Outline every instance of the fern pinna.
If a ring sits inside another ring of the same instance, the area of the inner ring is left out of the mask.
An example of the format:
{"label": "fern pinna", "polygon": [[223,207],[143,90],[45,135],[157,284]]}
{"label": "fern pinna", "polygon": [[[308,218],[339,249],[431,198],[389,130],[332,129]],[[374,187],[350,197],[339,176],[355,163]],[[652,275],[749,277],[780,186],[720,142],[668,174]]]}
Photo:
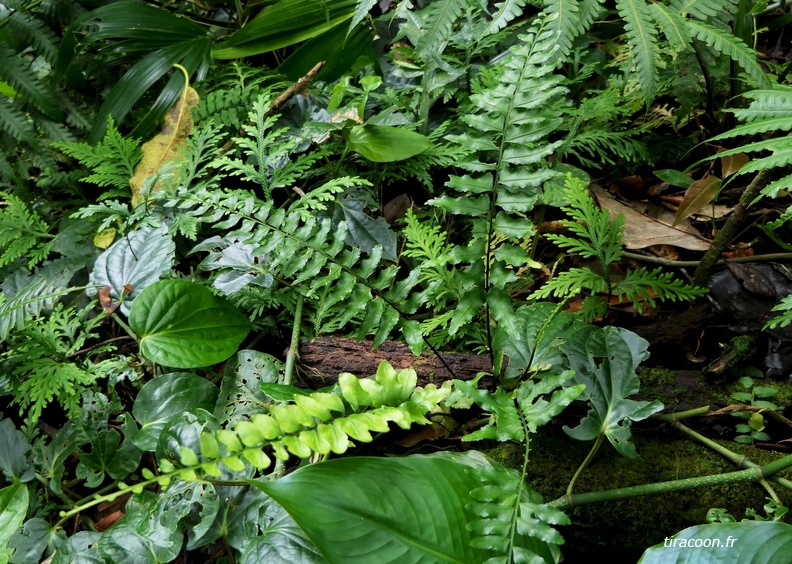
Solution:
{"label": "fern pinna", "polygon": [[473,151],[472,156],[457,165],[470,174],[451,177],[446,185],[459,196],[444,195],[429,202],[451,213],[472,217],[472,239],[468,245],[457,247],[452,253],[454,262],[471,264],[463,274],[466,289],[451,320],[448,332],[452,335],[471,320],[485,303],[497,319],[509,306],[511,300],[505,289],[507,285],[517,280],[516,270],[536,263],[531,259],[529,246],[535,230],[526,215],[542,197],[542,184],[558,175],[545,163],[558,144],[547,139],[560,126],[561,118],[547,107],[565,91],[559,84],[563,78],[553,73],[557,63],[557,33],[548,29],[553,17],[540,16],[531,30],[500,65],[495,86],[471,95],[472,110],[459,117],[468,127],[465,132],[447,138]]}

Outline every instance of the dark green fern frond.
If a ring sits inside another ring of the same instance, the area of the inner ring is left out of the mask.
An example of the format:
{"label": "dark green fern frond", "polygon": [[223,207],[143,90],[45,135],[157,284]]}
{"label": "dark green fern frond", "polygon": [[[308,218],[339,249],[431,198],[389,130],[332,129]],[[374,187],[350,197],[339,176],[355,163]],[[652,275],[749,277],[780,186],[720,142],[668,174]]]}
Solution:
{"label": "dark green fern frond", "polygon": [[652,14],[644,0],[617,0],[616,4],[619,14],[624,20],[628,43],[631,49],[631,57],[635,65],[636,75],[640,83],[643,94],[647,101],[652,101],[657,91],[657,70],[655,58],[657,29],[652,19]]}
{"label": "dark green fern frond", "polygon": [[0,59],[3,63],[0,67],[0,79],[13,87],[22,99],[49,117],[57,120],[62,117],[54,98],[53,93],[47,89],[31,70],[29,66],[5,43],[0,40]]}
{"label": "dark green fern frond", "polygon": [[652,3],[648,6],[652,13],[652,17],[657,23],[672,47],[679,52],[690,50],[692,49],[692,40],[690,31],[687,26],[685,18],[661,3]]}
{"label": "dark green fern frond", "polygon": [[35,130],[28,116],[18,108],[18,104],[4,97],[0,97],[0,131],[4,132],[18,141],[31,145],[37,145],[38,143]]}
{"label": "dark green fern frond", "polygon": [[37,54],[41,56],[51,65],[55,64],[57,57],[57,47],[58,39],[52,30],[42,21],[31,14],[20,11],[15,11],[7,21],[8,33],[14,43],[28,45],[32,46]]}

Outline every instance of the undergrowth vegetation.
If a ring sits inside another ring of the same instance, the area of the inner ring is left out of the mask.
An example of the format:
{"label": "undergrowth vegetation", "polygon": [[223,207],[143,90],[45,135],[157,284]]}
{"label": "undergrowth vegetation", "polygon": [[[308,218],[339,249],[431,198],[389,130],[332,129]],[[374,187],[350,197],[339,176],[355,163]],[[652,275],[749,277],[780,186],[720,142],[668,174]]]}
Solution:
{"label": "undergrowth vegetation", "polygon": [[[760,481],[779,502],[767,480],[792,464],[789,458],[731,473],[587,493],[574,491],[578,478],[606,442],[625,458],[638,457],[630,426],[652,417],[680,425],[658,400],[639,400],[638,366],[649,357],[647,341],[614,323],[670,302],[693,302],[707,293],[706,278],[738,226],[717,235],[693,282],[667,268],[627,264],[625,218],[600,206],[588,190],[593,184],[655,169],[689,188],[683,202],[690,215],[711,205],[721,183],[702,190],[691,178],[716,158],[746,157],[723,185],[750,178],[732,222],[760,199],[782,198],[790,188],[791,67],[758,58],[759,44],[790,20],[789,8],[748,0],[648,1],[402,0],[386,6],[373,0],[171,3],[10,0],[0,5],[0,389],[4,402],[0,420],[0,562],[169,562],[181,559],[224,562],[559,562],[574,506],[719,483]],[[295,385],[301,338],[349,335],[375,349],[387,341],[403,341],[414,355],[435,356],[451,376],[421,383],[415,370],[380,363],[374,375],[343,372],[316,391]],[[506,468],[475,450],[393,457],[349,456],[389,432],[421,425],[437,428],[475,412],[461,442],[510,441],[524,446],[521,468]],[[574,404],[589,410],[563,432],[593,446],[561,498],[546,502],[530,483],[531,437]],[[679,539],[754,539],[697,561],[746,562],[761,548],[781,555],[792,534],[776,509],[773,519],[703,525],[682,532]],[[459,378],[442,357],[455,351],[485,356],[490,370],[471,380]],[[682,562],[687,553],[661,546],[647,549],[642,562]],[[792,213],[789,207],[763,226],[775,241],[783,237]],[[768,328],[792,321],[792,302],[785,298]]]}

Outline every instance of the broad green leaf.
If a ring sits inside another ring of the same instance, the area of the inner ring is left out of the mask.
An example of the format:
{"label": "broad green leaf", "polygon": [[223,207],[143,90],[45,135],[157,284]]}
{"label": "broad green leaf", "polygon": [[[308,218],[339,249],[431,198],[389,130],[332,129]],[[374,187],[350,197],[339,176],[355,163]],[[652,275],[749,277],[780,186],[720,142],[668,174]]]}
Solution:
{"label": "broad green leaf", "polygon": [[11,537],[17,529],[21,527],[24,521],[28,509],[29,497],[27,486],[18,482],[0,490],[0,548],[6,547]]}
{"label": "broad green leaf", "polygon": [[0,469],[4,473],[6,481],[17,482],[28,482],[36,476],[28,455],[32,448],[25,435],[15,427],[14,423],[9,419],[1,419],[0,424]]}
{"label": "broad green leaf", "polygon": [[433,144],[428,138],[418,133],[404,128],[388,126],[364,125],[356,125],[344,130],[345,134],[347,147],[374,162],[390,162],[404,160],[416,155],[430,148]]}
{"label": "broad green leaf", "polygon": [[[170,270],[175,254],[175,246],[165,225],[158,228],[144,227],[118,240],[99,256],[89,278],[89,283],[110,287],[110,297],[115,301],[123,300],[120,309],[125,315],[129,315],[130,305],[143,290],[158,280],[162,275]],[[89,294],[96,295],[96,289],[90,289]]]}
{"label": "broad green leaf", "polygon": [[[35,517],[24,522],[23,526],[14,533],[7,545],[14,550],[13,562],[18,562],[22,563],[43,561],[43,552],[50,545],[63,542],[64,533],[62,529],[55,529],[41,517]],[[75,542],[80,540],[80,535],[93,535],[94,541],[98,537],[98,533],[81,532],[68,538],[68,543],[77,537]],[[62,543],[58,549],[60,553],[63,549],[64,545]],[[100,559],[97,564],[105,564]],[[86,564],[93,561],[85,560]]]}
{"label": "broad green leaf", "polygon": [[706,564],[759,564],[788,562],[792,553],[792,525],[779,522],[744,521],[737,523],[723,523],[693,526],[684,530],[645,551],[639,564],[681,564],[685,563]]}
{"label": "broad green leaf", "polygon": [[357,0],[327,0],[323,2],[306,2],[302,0],[282,0],[264,9],[254,18],[213,50],[212,54],[215,59],[232,59],[264,53],[292,45],[310,39],[336,27],[353,16]]}
{"label": "broad green leaf", "polygon": [[335,226],[342,221],[346,222],[348,230],[347,235],[347,243],[367,253],[371,253],[378,245],[382,247],[381,257],[389,261],[396,261],[397,257],[396,248],[396,234],[384,218],[372,218],[364,212],[365,202],[348,197],[339,199],[332,208],[333,212],[332,220]]}
{"label": "broad green leaf", "polygon": [[313,79],[318,81],[332,82],[337,80],[352,67],[364,51],[371,46],[374,35],[370,27],[366,25],[358,26],[348,32],[348,28],[344,25],[339,25],[325,33],[308,41],[302,45],[283,62],[276,70],[295,82],[305,75],[318,63],[324,61],[321,69]]}
{"label": "broad green leaf", "polygon": [[134,331],[140,336],[141,351],[145,357],[159,364],[179,368],[187,368],[207,366],[224,361],[235,352],[250,329],[250,324],[245,316],[225,300],[214,295],[207,288],[192,282],[177,280],[164,280],[147,287],[135,301],[130,313],[129,322]]}
{"label": "broad green leaf", "polygon": [[168,420],[186,411],[191,412],[197,409],[213,410],[218,396],[218,388],[207,379],[189,373],[170,373],[158,377],[144,385],[138,393],[133,406],[133,415],[141,427],[133,440],[134,444],[143,451],[155,451],[161,433]]}
{"label": "broad green leaf", "polygon": [[686,189],[693,183],[693,179],[681,172],[673,169],[664,169],[660,170],[654,171],[655,176],[673,186]]}
{"label": "broad green leaf", "polygon": [[124,479],[137,468],[140,462],[142,453],[132,441],[137,432],[137,427],[128,415],[124,415],[125,421],[122,428],[124,439],[122,443],[120,433],[114,429],[110,429],[106,427],[99,429],[92,425],[83,425],[83,431],[89,440],[90,452],[85,449],[80,450],[80,462],[76,469],[76,476],[86,480],[86,486],[95,488],[100,485],[105,478],[105,472],[117,480]]}
{"label": "broad green leaf", "polygon": [[636,334],[624,329],[612,327],[601,328],[590,326],[574,332],[567,340],[564,351],[575,374],[577,384],[585,384],[592,408],[578,426],[573,429],[564,426],[564,431],[573,438],[580,440],[593,440],[603,432],[616,450],[625,457],[635,458],[637,454],[634,445],[629,442],[631,437],[630,428],[631,421],[640,421],[663,409],[662,402],[635,401],[626,398],[638,392],[640,383],[636,371],[639,364],[649,356],[647,342]]}
{"label": "broad green leaf", "polygon": [[465,507],[473,500],[469,492],[479,486],[465,462],[465,455],[454,458],[434,456],[415,456],[404,458],[376,458],[364,457],[337,459],[304,467],[281,479],[250,481],[285,508],[329,562],[352,564],[419,562],[452,562],[460,564],[485,561],[484,554],[470,546],[470,534],[466,527],[472,516]]}

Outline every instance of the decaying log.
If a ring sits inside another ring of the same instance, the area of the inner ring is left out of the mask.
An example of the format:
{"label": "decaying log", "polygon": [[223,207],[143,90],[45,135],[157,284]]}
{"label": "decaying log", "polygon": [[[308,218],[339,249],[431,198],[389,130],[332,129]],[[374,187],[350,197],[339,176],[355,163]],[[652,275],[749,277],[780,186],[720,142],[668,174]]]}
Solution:
{"label": "decaying log", "polygon": [[[312,388],[330,385],[336,381],[339,373],[348,372],[360,377],[374,375],[381,360],[387,360],[395,369],[414,368],[418,376],[418,385],[423,386],[432,381],[439,386],[443,381],[455,378],[462,380],[469,380],[474,378],[478,372],[490,372],[491,368],[489,357],[460,353],[440,352],[451,373],[431,351],[426,351],[419,357],[414,356],[406,344],[389,341],[372,350],[370,341],[359,342],[351,338],[323,337],[301,341],[299,353],[299,375],[305,384]],[[482,379],[481,384],[487,386],[493,379]]]}

